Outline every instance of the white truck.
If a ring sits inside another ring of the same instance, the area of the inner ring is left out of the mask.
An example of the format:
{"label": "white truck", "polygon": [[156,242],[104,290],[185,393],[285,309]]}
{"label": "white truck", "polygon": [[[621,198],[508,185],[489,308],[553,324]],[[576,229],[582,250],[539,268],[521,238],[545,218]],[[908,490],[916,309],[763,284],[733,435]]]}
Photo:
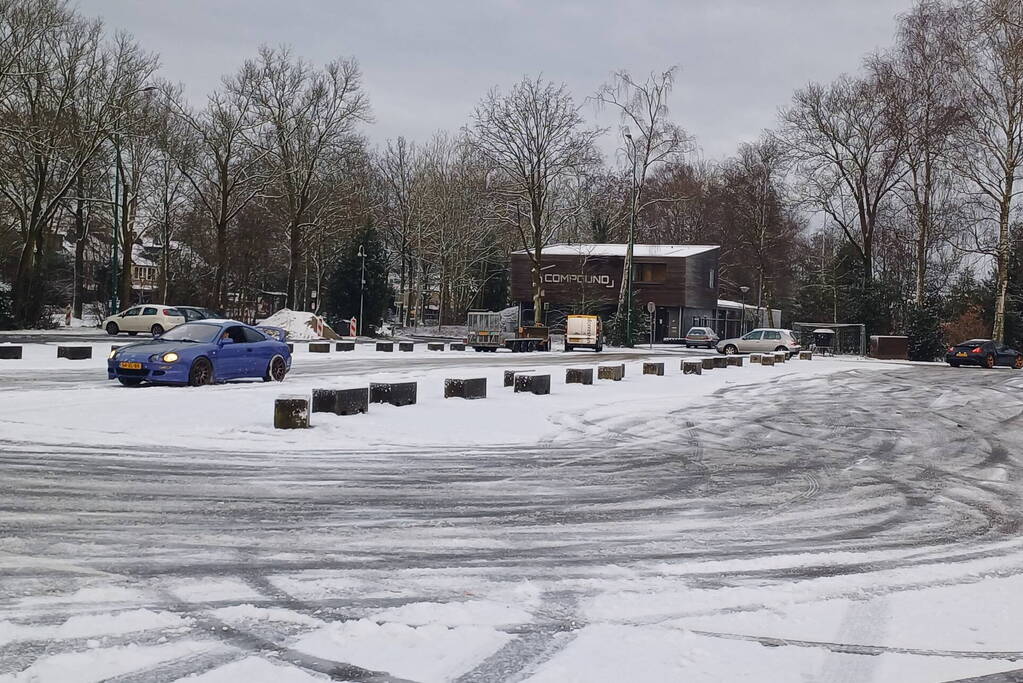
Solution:
{"label": "white truck", "polygon": [[592,315],[569,315],[566,320],[565,341],[564,351],[568,352],[580,347],[590,348],[598,352],[602,351],[603,341],[602,325],[599,317]]}

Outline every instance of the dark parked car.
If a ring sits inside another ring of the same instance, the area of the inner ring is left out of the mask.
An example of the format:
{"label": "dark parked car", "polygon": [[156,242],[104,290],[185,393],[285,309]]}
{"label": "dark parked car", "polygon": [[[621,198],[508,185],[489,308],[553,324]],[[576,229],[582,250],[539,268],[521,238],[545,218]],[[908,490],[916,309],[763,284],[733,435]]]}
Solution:
{"label": "dark parked car", "polygon": [[175,308],[182,313],[187,322],[206,319],[224,319],[223,315],[210,309],[202,307],[188,306],[176,306]]}
{"label": "dark parked car", "polygon": [[1023,354],[1002,344],[986,339],[971,339],[949,348],[946,354],[946,361],[953,367],[958,367],[962,365],[977,365],[983,367],[992,368],[998,366],[1008,366],[1017,369],[1023,369]]}

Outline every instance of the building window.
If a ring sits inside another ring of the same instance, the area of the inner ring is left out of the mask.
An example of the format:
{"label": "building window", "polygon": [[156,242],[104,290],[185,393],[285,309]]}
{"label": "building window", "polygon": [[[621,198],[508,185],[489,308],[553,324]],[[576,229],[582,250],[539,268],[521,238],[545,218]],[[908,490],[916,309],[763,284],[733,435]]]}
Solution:
{"label": "building window", "polygon": [[666,263],[637,263],[634,267],[634,281],[638,283],[662,283],[667,280]]}
{"label": "building window", "polygon": [[715,287],[715,270],[710,268],[709,275],[709,288],[714,289]]}
{"label": "building window", "polygon": [[135,280],[142,282],[154,281],[156,279],[157,269],[151,266],[133,266],[133,275]]}

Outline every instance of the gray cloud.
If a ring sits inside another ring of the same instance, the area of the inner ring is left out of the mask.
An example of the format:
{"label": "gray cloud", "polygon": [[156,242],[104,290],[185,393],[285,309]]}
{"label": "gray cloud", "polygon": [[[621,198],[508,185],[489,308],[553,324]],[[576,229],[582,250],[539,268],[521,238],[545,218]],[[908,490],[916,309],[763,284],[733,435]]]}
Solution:
{"label": "gray cloud", "polygon": [[[549,2],[526,0],[367,1],[322,0],[78,0],[83,14],[102,16],[110,28],[127,30],[150,50],[160,53],[163,77],[184,83],[188,97],[198,102],[262,43],[291,45],[297,53],[319,64],[339,56],[354,56],[361,63],[376,122],[366,131],[375,142],[402,135],[422,141],[439,129],[453,130],[465,123],[478,99],[492,86],[507,87],[525,75],[541,74],[567,84],[580,103],[619,67],[641,74],[677,63],[682,69],[672,104],[673,118],[693,134],[707,158],[722,157],[774,124],[778,107],[786,103],[795,87],[857,70],[865,53],[890,45],[896,15],[909,9],[912,0],[634,0],[626,3],[607,0]],[[587,116],[605,127],[616,122],[586,106]],[[605,148],[614,150],[614,141],[609,135]]]}

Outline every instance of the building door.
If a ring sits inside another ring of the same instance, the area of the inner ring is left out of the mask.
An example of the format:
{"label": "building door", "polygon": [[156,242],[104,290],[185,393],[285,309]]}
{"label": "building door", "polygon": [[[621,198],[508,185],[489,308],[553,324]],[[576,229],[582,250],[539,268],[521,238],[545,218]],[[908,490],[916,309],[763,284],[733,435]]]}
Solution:
{"label": "building door", "polygon": [[670,337],[670,310],[664,307],[657,307],[654,316],[655,327],[654,328],[654,338],[656,342],[662,342],[666,337]]}

